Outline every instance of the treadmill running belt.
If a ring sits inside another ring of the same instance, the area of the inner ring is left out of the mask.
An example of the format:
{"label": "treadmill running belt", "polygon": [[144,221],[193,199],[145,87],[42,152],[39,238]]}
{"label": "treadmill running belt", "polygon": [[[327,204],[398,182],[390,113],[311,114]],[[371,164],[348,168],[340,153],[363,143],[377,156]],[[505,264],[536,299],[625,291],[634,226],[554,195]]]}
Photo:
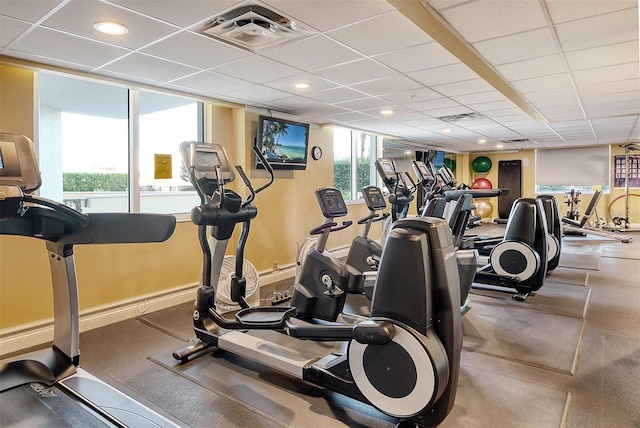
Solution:
{"label": "treadmill running belt", "polygon": [[3,392],[0,407],[0,427],[27,427],[31,428],[70,427],[81,427],[85,428],[102,427],[109,427],[113,426],[75,399],[66,394],[54,386],[49,387],[39,383],[31,383]]}

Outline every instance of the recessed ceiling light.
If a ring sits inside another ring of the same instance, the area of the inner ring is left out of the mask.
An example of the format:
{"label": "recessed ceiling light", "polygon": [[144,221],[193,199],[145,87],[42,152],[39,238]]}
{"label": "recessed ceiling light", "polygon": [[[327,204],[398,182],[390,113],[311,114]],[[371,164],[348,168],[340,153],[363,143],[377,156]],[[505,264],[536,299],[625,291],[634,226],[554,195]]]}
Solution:
{"label": "recessed ceiling light", "polygon": [[123,35],[128,33],[128,28],[124,25],[113,22],[105,21],[94,23],[94,27],[96,30],[105,34],[114,35]]}
{"label": "recessed ceiling light", "polygon": [[447,128],[443,129],[443,132],[446,133],[451,133],[452,131],[452,129],[450,128]]}
{"label": "recessed ceiling light", "polygon": [[292,86],[296,89],[307,89],[311,87],[312,85],[311,83],[305,82],[299,82],[297,83],[296,83]]}
{"label": "recessed ceiling light", "polygon": [[409,154],[413,153],[409,150],[405,151],[406,156],[407,155],[411,155]]}
{"label": "recessed ceiling light", "polygon": [[394,113],[393,110],[389,109],[384,109],[380,111],[380,114],[385,115],[392,115]]}
{"label": "recessed ceiling light", "polygon": [[503,144],[499,144],[495,146],[497,147],[496,148],[500,149],[504,147],[504,146]]}
{"label": "recessed ceiling light", "polygon": [[486,143],[486,139],[479,139],[478,142],[479,144],[483,144]]}

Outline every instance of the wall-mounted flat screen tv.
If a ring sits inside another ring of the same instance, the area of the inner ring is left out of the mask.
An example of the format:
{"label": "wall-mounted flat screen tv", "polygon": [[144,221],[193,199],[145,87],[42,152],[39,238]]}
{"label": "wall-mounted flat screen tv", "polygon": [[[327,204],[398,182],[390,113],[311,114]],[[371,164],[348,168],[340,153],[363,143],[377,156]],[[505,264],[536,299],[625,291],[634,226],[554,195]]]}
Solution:
{"label": "wall-mounted flat screen tv", "polygon": [[[263,116],[259,116],[256,144],[271,166],[275,169],[304,170],[306,168],[309,139],[309,125],[302,123],[270,117]],[[264,167],[257,161],[257,168]]]}

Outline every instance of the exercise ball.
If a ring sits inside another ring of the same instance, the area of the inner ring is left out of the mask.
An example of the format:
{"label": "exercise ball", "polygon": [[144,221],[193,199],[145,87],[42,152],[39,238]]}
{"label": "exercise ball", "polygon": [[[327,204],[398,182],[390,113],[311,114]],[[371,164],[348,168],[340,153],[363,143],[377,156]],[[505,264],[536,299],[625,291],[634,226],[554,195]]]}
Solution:
{"label": "exercise ball", "polygon": [[485,178],[477,178],[479,179],[475,179],[472,183],[472,189],[493,189],[491,181]]}
{"label": "exercise ball", "polygon": [[491,159],[485,156],[479,156],[472,161],[472,166],[471,164],[473,171],[474,171],[478,173],[484,173],[490,170],[492,166],[492,162]]}
{"label": "exercise ball", "polygon": [[456,163],[454,159],[446,158],[443,160],[443,164],[449,168],[452,172],[455,172],[456,167]]}
{"label": "exercise ball", "polygon": [[476,214],[482,216],[480,217],[485,218],[490,217],[493,211],[493,207],[491,203],[487,201],[481,200],[479,201],[474,202]]}

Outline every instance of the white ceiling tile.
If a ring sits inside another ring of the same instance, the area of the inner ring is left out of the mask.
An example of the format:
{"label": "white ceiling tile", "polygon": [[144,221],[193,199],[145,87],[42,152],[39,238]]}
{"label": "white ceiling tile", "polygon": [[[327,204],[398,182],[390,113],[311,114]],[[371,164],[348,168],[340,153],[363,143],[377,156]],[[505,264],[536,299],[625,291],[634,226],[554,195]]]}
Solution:
{"label": "white ceiling tile", "polygon": [[374,55],[408,47],[419,45],[432,41],[430,37],[396,10],[388,13],[335,30],[328,32],[328,35],[367,55]]}
{"label": "white ceiling tile", "polygon": [[571,121],[585,119],[585,115],[580,108],[574,107],[576,108],[563,108],[545,109],[541,109],[542,114],[548,119],[551,123],[561,121]]}
{"label": "white ceiling tile", "polygon": [[284,109],[288,109],[292,111],[298,111],[303,109],[307,109],[317,105],[317,101],[307,98],[299,96],[290,97],[272,101],[270,104],[276,107]]}
{"label": "white ceiling tile", "polygon": [[27,1],[23,0],[1,0],[0,14],[6,16],[24,20],[33,23],[40,19],[52,10],[58,5],[64,1],[62,0],[31,0]]}
{"label": "white ceiling tile", "polygon": [[29,54],[38,55],[44,58],[52,58],[57,60],[80,64],[86,66],[97,67],[107,62],[126,54],[131,51],[118,47],[98,42],[39,27],[30,32],[27,36],[12,44],[12,49]]}
{"label": "white ceiling tile", "polygon": [[478,112],[482,113],[486,111],[493,111],[501,109],[505,109],[515,107],[514,103],[510,101],[505,99],[505,100],[491,102],[481,103],[474,103],[464,104],[469,108]]}
{"label": "white ceiling tile", "polygon": [[511,81],[561,73],[566,71],[561,55],[555,54],[546,56],[534,58],[527,60],[504,64],[496,66],[497,71],[506,79]]}
{"label": "white ceiling tile", "polygon": [[450,83],[431,87],[433,89],[447,96],[457,96],[467,94],[490,91],[494,89],[492,86],[483,79],[477,78],[478,79],[468,80],[461,82]]}
{"label": "white ceiling tile", "polygon": [[478,78],[478,75],[462,62],[434,68],[408,73],[407,75],[425,85],[431,87],[442,84],[457,82]]}
{"label": "white ceiling tile", "polygon": [[376,60],[396,70],[404,73],[458,63],[461,61],[457,58],[439,44],[435,42],[431,42],[425,44],[396,50],[375,56]]}
{"label": "white ceiling tile", "polygon": [[363,56],[335,41],[323,35],[317,35],[262,51],[261,54],[264,56],[306,71],[310,71],[352,61],[363,58]]}
{"label": "white ceiling tile", "polygon": [[580,0],[579,7],[574,1],[552,0],[547,0],[545,3],[549,12],[552,21],[556,24],[568,21],[573,21],[592,16],[599,15],[623,9],[633,8],[638,6],[637,0],[609,0],[605,1],[599,0]]}
{"label": "white ceiling tile", "polygon": [[557,50],[552,34],[548,28],[542,28],[525,32],[479,42],[473,44],[473,47],[488,61],[495,66],[503,64],[556,54]]}
{"label": "white ceiling tile", "polygon": [[499,101],[503,101],[508,100],[503,94],[496,90],[491,90],[493,91],[482,92],[456,96],[451,97],[456,101],[462,104],[486,103],[491,102]]}
{"label": "white ceiling tile", "polygon": [[574,89],[571,87],[567,87],[563,88],[559,88],[539,91],[526,94],[525,98],[534,104],[543,101],[547,101],[567,99],[567,98],[574,99],[576,96]]}
{"label": "white ceiling tile", "polygon": [[639,62],[639,57],[638,40],[616,44],[568,52],[565,55],[568,63],[571,70],[576,71],[587,69],[631,62]]}
{"label": "white ceiling tile", "polygon": [[260,56],[253,55],[224,65],[213,68],[212,71],[233,77],[243,79],[255,83],[261,83],[299,74],[300,70]]}
{"label": "white ceiling tile", "polygon": [[63,68],[63,69],[78,70],[87,72],[91,70],[94,66],[78,64],[70,61],[66,61],[35,54],[27,53],[10,49],[5,49],[1,53],[9,57],[17,58],[37,63],[41,63]]}
{"label": "white ceiling tile", "polygon": [[349,85],[390,76],[396,74],[394,71],[369,59],[363,59],[344,64],[339,65],[316,71],[312,73],[343,85]]}
{"label": "white ceiling tile", "polygon": [[565,51],[569,51],[613,44],[634,40],[638,40],[638,8],[633,9],[628,9],[569,22],[554,26],[560,42]]}
{"label": "white ceiling tile", "polygon": [[327,116],[332,121],[336,121],[344,123],[371,119],[371,116],[367,114],[358,112],[348,111],[350,112],[340,113]]}
{"label": "white ceiling tile", "polygon": [[191,0],[169,1],[147,0],[109,0],[112,2],[167,22],[182,26],[188,26],[205,20],[237,3],[239,0]]}
{"label": "white ceiling tile", "polygon": [[365,111],[374,109],[378,109],[392,107],[391,104],[384,100],[373,97],[359,99],[337,103],[335,104],[339,106],[347,109],[359,111]]}
{"label": "white ceiling tile", "polygon": [[226,92],[225,95],[244,100],[250,101],[250,103],[257,102],[268,102],[289,97],[292,94],[259,85],[254,85],[252,86],[246,87]]}
{"label": "white ceiling tile", "polygon": [[480,1],[464,3],[444,10],[440,13],[446,20],[466,41],[470,43],[534,29],[546,26],[546,20],[538,1],[526,1],[494,0],[492,1]]}
{"label": "white ceiling tile", "polygon": [[630,79],[626,80],[614,81],[594,84],[578,84],[577,87],[581,96],[598,95],[596,94],[625,92],[637,90],[640,84],[638,79]]}
{"label": "white ceiling tile", "polygon": [[176,79],[198,72],[197,68],[191,67],[143,54],[138,53],[134,53],[107,65],[102,69],[130,75],[144,75],[147,79],[154,80],[160,83],[167,82]]}
{"label": "white ceiling tile", "polygon": [[581,98],[584,105],[589,105],[606,104],[618,102],[630,101],[634,101],[640,104],[640,86],[637,90],[633,91],[624,92],[608,93],[598,94],[596,95],[584,96]]}
{"label": "white ceiling tile", "polygon": [[211,72],[202,72],[172,82],[169,86],[178,86],[184,88],[202,88],[209,93],[214,94],[219,94],[250,86],[251,83],[242,80],[227,76]]}
{"label": "white ceiling tile", "polygon": [[379,96],[399,91],[416,90],[423,88],[421,84],[403,75],[398,75],[352,85],[349,86],[352,88],[370,95]]}
{"label": "white ceiling tile", "polygon": [[338,27],[346,25],[388,12],[393,11],[393,7],[383,0],[351,0],[347,1],[341,0],[270,0],[268,3],[288,15],[299,20],[304,23],[321,31],[328,31]]}
{"label": "white ceiling tile", "polygon": [[458,107],[462,108],[461,104],[449,98],[443,97],[438,98],[430,100],[422,101],[406,104],[406,106],[416,111],[422,112],[451,107]]}
{"label": "white ceiling tile", "polygon": [[[337,87],[335,83],[309,73],[301,73],[281,79],[265,82],[264,85],[273,88],[299,95],[303,95]],[[294,83],[305,82],[311,84],[311,87],[304,89],[297,89],[293,87]]]}
{"label": "white ceiling tile", "polygon": [[[53,28],[73,34],[132,49],[138,48],[177,31],[175,27],[123,9],[107,3],[91,1],[72,0],[44,21],[43,26]],[[93,26],[98,21],[113,21],[125,25],[129,30],[127,34],[120,36],[109,35],[98,32]]]}
{"label": "white ceiling tile", "polygon": [[10,18],[4,16],[0,16],[0,47],[5,47],[9,45],[13,40],[25,31],[30,27],[30,25],[20,21]]}
{"label": "white ceiling tile", "polygon": [[251,55],[248,51],[227,44],[205,36],[189,32],[180,32],[151,45],[141,50],[142,53],[147,53],[200,68],[209,68],[233,61]]}
{"label": "white ceiling tile", "polygon": [[104,76],[125,81],[139,83],[152,86],[158,85],[159,81],[155,79],[149,78],[140,75],[123,73],[104,69],[100,69],[98,70],[94,70],[95,73]]}
{"label": "white ceiling tile", "polygon": [[312,92],[305,94],[305,97],[327,103],[336,103],[348,101],[365,98],[369,97],[365,94],[346,87],[338,87],[325,90]]}
{"label": "white ceiling tile", "polygon": [[442,98],[442,95],[436,92],[429,88],[423,88],[416,89],[407,91],[401,91],[383,95],[379,97],[398,104],[408,105],[411,103],[426,101],[438,98]]}
{"label": "white ceiling tile", "polygon": [[583,85],[630,79],[640,79],[640,63],[636,61],[628,63],[590,69],[577,71],[573,73],[575,81],[577,85]]}
{"label": "white ceiling tile", "polygon": [[524,94],[548,90],[552,90],[571,87],[572,85],[571,79],[569,73],[560,73],[562,74],[551,75],[514,81],[512,84],[517,90]]}

